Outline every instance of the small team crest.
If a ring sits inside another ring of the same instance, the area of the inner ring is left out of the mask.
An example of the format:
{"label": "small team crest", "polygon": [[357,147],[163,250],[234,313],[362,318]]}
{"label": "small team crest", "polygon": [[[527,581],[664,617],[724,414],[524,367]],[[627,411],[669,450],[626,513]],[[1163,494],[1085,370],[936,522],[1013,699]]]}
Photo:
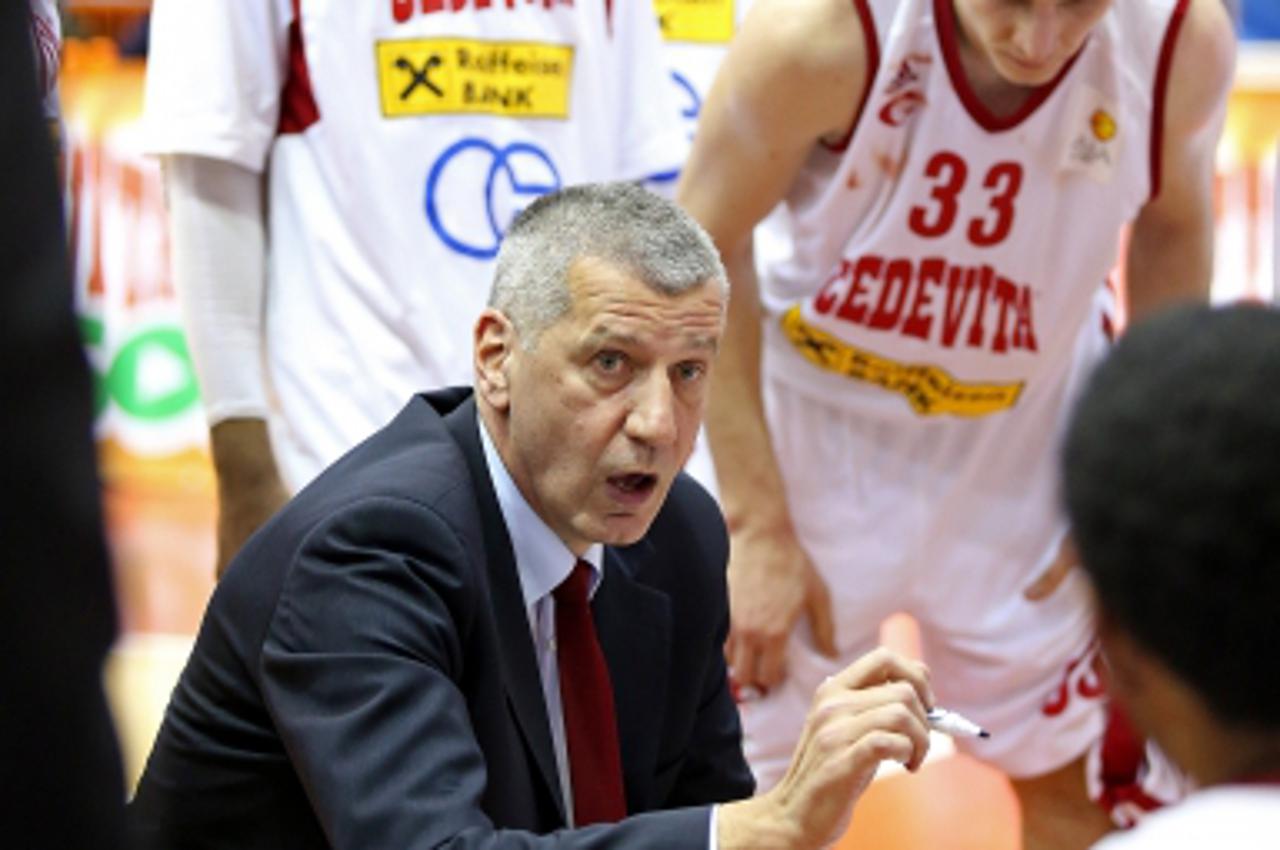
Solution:
{"label": "small team crest", "polygon": [[924,76],[933,58],[927,53],[910,53],[902,60],[893,76],[883,90],[884,100],[878,114],[881,121],[886,125],[897,128],[903,125],[911,115],[923,108],[928,103],[924,94]]}
{"label": "small team crest", "polygon": [[1114,118],[1107,110],[1099,108],[1095,110],[1090,119],[1090,126],[1096,139],[1103,143],[1109,142],[1116,136],[1118,128]]}
{"label": "small team crest", "polygon": [[1080,171],[1099,183],[1108,183],[1119,160],[1123,139],[1122,127],[1117,119],[1117,110],[1112,100],[1090,86],[1080,86],[1076,91],[1074,100],[1067,114],[1068,120],[1064,126],[1068,129],[1062,159],[1062,167],[1069,171]]}

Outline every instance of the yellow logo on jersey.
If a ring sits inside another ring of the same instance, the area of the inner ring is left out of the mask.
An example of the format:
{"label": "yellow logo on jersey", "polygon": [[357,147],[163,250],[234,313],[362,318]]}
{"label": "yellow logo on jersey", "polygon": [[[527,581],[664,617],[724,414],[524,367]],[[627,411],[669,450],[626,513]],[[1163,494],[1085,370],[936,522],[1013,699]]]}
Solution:
{"label": "yellow logo on jersey", "polygon": [[734,0],[653,0],[655,5],[664,38],[668,41],[716,43],[727,43],[733,38],[735,26]]}
{"label": "yellow logo on jersey", "polygon": [[382,112],[387,117],[479,113],[505,116],[567,119],[572,85],[574,47],[541,43],[486,41],[468,39],[381,40],[376,46]]}
{"label": "yellow logo on jersey", "polygon": [[904,364],[858,348],[807,323],[802,316],[798,306],[792,306],[781,319],[783,332],[800,354],[816,366],[843,376],[865,381],[903,395],[916,413],[923,416],[946,414],[968,417],[984,416],[1014,407],[1025,383],[973,383],[959,381],[939,367],[927,364]]}
{"label": "yellow logo on jersey", "polygon": [[1090,125],[1096,139],[1102,142],[1110,141],[1116,135],[1118,128],[1115,120],[1110,113],[1103,109],[1096,109],[1090,117]]}

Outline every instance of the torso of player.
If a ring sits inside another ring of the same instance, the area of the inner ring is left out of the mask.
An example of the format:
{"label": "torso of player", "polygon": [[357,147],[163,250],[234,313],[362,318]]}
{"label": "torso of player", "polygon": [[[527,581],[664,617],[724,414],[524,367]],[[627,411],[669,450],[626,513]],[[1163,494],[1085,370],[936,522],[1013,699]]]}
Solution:
{"label": "torso of player", "polygon": [[972,92],[962,70],[950,0],[859,0],[854,4],[876,39],[867,45],[874,73],[855,128],[844,149],[817,147],[787,197],[795,250],[767,270],[761,293],[769,315],[768,346],[779,376],[836,403],[897,417],[936,416],[983,417],[1016,409],[1028,394],[1066,381],[1086,322],[1093,322],[1096,297],[1115,261],[1120,232],[1153,194],[1152,145],[1161,51],[1177,0],[1137,0],[1115,4],[1055,81],[1035,91],[1016,114],[996,117]]}
{"label": "torso of player", "polygon": [[[367,0],[292,0],[298,33],[285,60],[291,69],[280,127],[271,155],[272,232],[276,235],[271,340],[284,358],[292,347],[312,347],[302,335],[307,320],[326,323],[372,384],[391,387],[388,397],[427,386],[470,381],[470,328],[486,299],[501,235],[520,209],[546,192],[574,183],[623,177],[638,179],[678,161],[681,150],[666,150],[631,116],[634,77],[624,72],[629,63],[653,63],[655,56],[634,55],[636,40],[626,31],[637,19],[603,0]],[[309,88],[315,115],[291,105],[291,94]],[[310,86],[298,86],[302,67]]]}

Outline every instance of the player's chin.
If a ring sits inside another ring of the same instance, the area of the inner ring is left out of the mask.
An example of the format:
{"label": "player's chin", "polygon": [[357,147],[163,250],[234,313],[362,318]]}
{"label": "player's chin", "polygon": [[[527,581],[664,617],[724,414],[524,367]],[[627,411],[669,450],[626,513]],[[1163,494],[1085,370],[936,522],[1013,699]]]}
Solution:
{"label": "player's chin", "polygon": [[1041,86],[1051,82],[1062,68],[1062,62],[1026,63],[1011,57],[1005,56],[998,59],[998,69],[1002,77],[1012,84],[1032,88]]}

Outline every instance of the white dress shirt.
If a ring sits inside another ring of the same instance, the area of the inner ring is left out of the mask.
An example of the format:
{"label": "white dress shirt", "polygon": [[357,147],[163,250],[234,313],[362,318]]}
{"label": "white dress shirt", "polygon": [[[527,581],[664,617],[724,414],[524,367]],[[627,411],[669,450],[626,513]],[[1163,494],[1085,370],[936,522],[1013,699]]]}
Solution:
{"label": "white dress shirt", "polygon": [[[566,813],[570,827],[574,824],[573,799],[559,684],[555,636],[555,602],[552,593],[572,572],[578,558],[531,508],[511,477],[481,420],[480,434],[491,481],[511,542],[535,650]],[[603,545],[596,542],[580,557],[592,566],[592,579],[588,593],[592,598],[603,577],[602,563]]]}

